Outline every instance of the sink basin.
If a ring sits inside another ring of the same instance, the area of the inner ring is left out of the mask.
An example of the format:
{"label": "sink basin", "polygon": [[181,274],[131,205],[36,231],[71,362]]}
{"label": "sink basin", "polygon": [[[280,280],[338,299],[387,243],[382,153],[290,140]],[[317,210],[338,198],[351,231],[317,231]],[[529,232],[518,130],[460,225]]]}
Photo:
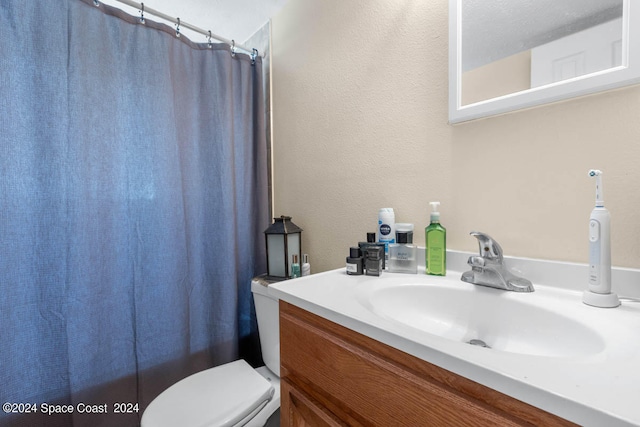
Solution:
{"label": "sink basin", "polygon": [[583,357],[601,352],[606,345],[599,334],[575,319],[541,306],[540,299],[533,294],[522,294],[460,283],[460,286],[448,285],[444,286],[429,284],[399,284],[372,290],[360,300],[363,305],[377,315],[408,327],[467,345],[471,344],[483,347],[481,351],[499,351],[529,355],[562,358]]}

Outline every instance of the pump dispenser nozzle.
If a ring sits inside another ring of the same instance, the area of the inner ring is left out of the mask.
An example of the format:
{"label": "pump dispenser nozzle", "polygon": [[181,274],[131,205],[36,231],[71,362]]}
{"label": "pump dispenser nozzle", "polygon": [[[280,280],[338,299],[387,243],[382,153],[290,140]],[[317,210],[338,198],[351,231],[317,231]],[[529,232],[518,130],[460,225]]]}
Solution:
{"label": "pump dispenser nozzle", "polygon": [[432,211],[430,215],[430,219],[432,222],[435,221],[439,221],[440,219],[440,214],[438,211],[438,207],[439,209],[440,202],[436,201],[428,203],[431,205]]}

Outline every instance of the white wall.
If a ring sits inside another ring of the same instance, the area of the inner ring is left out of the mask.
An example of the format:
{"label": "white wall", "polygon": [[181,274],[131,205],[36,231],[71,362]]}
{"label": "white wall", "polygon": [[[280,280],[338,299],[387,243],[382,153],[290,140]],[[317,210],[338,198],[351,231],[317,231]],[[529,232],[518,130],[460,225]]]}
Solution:
{"label": "white wall", "polygon": [[[612,257],[615,265],[640,268],[640,87],[632,87],[455,126],[447,125],[448,0],[290,0],[272,20],[275,215],[288,214],[303,229],[304,252],[309,252],[314,272],[343,266],[349,247],[364,238],[367,231],[374,231],[378,207],[395,207],[397,221],[414,222],[419,230],[428,224],[428,201],[441,200],[442,223],[448,230],[448,248],[477,251],[476,240],[467,234],[472,230],[487,232],[499,241],[507,255],[585,262],[587,258],[587,223],[594,199],[594,182],[586,176],[590,167],[604,170],[605,201],[612,214]],[[416,231],[415,242],[424,245],[424,234]]]}

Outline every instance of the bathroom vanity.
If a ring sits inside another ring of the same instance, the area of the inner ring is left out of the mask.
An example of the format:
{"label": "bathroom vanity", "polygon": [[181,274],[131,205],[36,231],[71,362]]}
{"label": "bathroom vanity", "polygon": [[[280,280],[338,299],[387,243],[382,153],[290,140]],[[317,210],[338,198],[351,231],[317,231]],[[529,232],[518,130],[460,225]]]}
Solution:
{"label": "bathroom vanity", "polygon": [[[342,269],[276,284],[269,289],[280,301],[281,370],[281,420],[285,426],[398,425],[544,425],[627,426],[640,425],[640,370],[636,368],[640,357],[640,302],[624,299],[621,308],[603,309],[586,306],[581,301],[581,289],[572,289],[572,275],[587,271],[584,265],[510,259],[510,263],[533,281],[537,291],[527,294],[477,287],[459,280],[468,253],[448,254],[453,267],[445,278],[424,275],[424,269],[416,275],[384,273],[382,277],[348,276]],[[614,269],[614,283],[626,282],[619,292],[621,296],[637,293],[639,271]],[[563,286],[550,286],[555,280],[561,281]],[[490,346],[471,345],[472,340]],[[553,279],[543,279],[549,273]]]}
{"label": "bathroom vanity", "polygon": [[287,303],[281,301],[281,419],[284,426],[397,425],[415,426],[428,425],[482,426],[551,425],[568,426],[572,423],[400,351]]}

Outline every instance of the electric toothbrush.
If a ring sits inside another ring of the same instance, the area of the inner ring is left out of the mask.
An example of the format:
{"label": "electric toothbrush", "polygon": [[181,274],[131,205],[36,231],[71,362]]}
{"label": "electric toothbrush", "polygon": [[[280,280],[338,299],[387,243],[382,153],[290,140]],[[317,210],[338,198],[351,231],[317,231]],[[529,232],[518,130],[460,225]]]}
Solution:
{"label": "electric toothbrush", "polygon": [[617,294],[611,292],[611,257],[610,234],[610,215],[608,210],[604,206],[602,178],[602,172],[599,170],[590,170],[588,176],[596,178],[596,199],[595,206],[590,215],[589,228],[589,283],[588,288],[583,295],[583,301],[585,304],[597,307],[609,308],[618,307],[620,304]]}

